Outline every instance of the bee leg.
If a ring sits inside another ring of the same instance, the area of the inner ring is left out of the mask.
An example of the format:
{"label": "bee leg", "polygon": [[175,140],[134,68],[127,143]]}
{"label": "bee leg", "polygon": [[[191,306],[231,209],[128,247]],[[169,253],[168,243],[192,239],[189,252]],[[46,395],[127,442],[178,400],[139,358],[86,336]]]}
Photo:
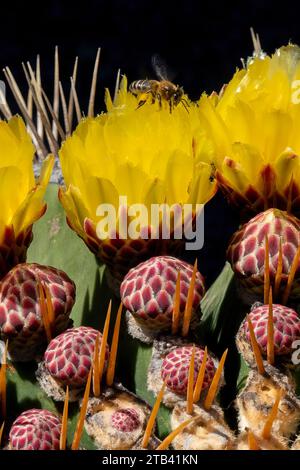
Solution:
{"label": "bee leg", "polygon": [[147,101],[148,100],[149,92],[146,92],[142,94],[141,93],[137,108],[135,109],[138,109],[144,105]]}
{"label": "bee leg", "polygon": [[169,104],[169,109],[171,115],[172,112],[172,102],[170,99]]}
{"label": "bee leg", "polygon": [[189,108],[188,102],[187,104],[186,100],[181,100],[181,102],[187,112],[189,113],[188,106]]}
{"label": "bee leg", "polygon": [[181,98],[181,102],[184,104],[185,104],[186,107],[190,107],[189,103],[183,98],[182,100]]}
{"label": "bee leg", "polygon": [[162,107],[162,98],[160,92],[159,94],[158,92],[157,97],[159,104],[160,110]]}
{"label": "bee leg", "polygon": [[144,100],[140,100],[136,109],[138,109],[144,105],[147,101],[145,98]]}

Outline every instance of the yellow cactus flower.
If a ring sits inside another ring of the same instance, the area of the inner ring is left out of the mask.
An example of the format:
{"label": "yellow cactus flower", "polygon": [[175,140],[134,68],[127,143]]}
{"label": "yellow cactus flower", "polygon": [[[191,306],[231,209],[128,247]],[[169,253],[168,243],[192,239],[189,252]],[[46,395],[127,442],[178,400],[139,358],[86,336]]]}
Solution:
{"label": "yellow cactus flower", "polygon": [[300,53],[300,47],[291,44],[277,50],[273,56],[265,56],[255,57],[249,61],[246,69],[238,70],[228,85],[224,87],[219,96],[202,96],[199,103],[199,109],[202,126],[206,129],[207,137],[211,139],[214,149],[214,161],[218,183],[231,203],[244,210],[256,213],[271,207],[275,207],[293,212],[296,215],[300,215]]}
{"label": "yellow cactus flower", "polygon": [[39,180],[35,181],[33,170],[33,161],[35,150],[30,137],[21,118],[16,116],[7,121],[0,121],[0,199],[1,203],[0,224],[0,276],[4,275],[16,264],[25,261],[27,249],[32,239],[32,224],[41,217],[46,209],[46,204],[43,199],[47,184],[50,177],[53,165],[53,157],[48,157],[44,163]]}
{"label": "yellow cactus flower", "polygon": [[[108,92],[106,96],[107,112],[93,118],[83,118],[74,133],[64,143],[60,151],[60,160],[66,187],[60,189],[60,198],[65,210],[70,225],[102,261],[108,264],[115,277],[120,279],[129,268],[153,253],[172,252],[183,240],[170,241],[135,239],[128,237],[120,238],[119,233],[122,229],[120,222],[120,196],[126,197],[126,217],[130,219],[129,206],[142,203],[149,211],[152,204],[182,205],[189,202],[196,211],[196,204],[205,204],[216,192],[216,183],[211,180],[211,163],[199,160],[199,154],[206,142],[194,136],[201,134],[196,106],[191,104],[188,111],[180,103],[170,112],[166,102],[161,110],[158,105],[147,103],[137,109],[138,99],[127,91],[127,82],[124,76],[116,100],[112,101]],[[118,211],[117,232],[100,238],[97,229],[100,220],[98,208],[100,204],[109,204]],[[138,222],[145,231],[149,230],[149,222],[143,212]]]}

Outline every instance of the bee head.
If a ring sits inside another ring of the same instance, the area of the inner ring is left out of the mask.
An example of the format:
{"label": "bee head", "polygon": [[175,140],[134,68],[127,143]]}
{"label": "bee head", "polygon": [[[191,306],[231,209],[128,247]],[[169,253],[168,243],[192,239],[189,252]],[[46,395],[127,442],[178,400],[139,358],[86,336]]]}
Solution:
{"label": "bee head", "polygon": [[180,102],[184,93],[184,91],[182,87],[177,86],[176,89],[176,90],[173,96],[174,101],[174,105],[178,105]]}

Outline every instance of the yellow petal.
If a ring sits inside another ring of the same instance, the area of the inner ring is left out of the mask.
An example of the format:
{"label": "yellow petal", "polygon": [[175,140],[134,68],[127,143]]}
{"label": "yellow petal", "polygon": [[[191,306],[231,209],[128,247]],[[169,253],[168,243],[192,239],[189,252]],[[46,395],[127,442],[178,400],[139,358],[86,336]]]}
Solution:
{"label": "yellow petal", "polygon": [[13,215],[12,222],[14,229],[16,235],[31,225],[40,218],[44,211],[46,205],[44,199],[46,188],[52,172],[54,161],[54,156],[50,156],[44,160],[42,167],[40,176],[38,180],[39,182],[25,197]]}
{"label": "yellow petal", "polygon": [[41,169],[41,172],[39,177],[37,183],[45,188],[48,184],[50,179],[54,164],[54,157],[53,155],[49,155],[43,162]]}
{"label": "yellow petal", "polygon": [[222,116],[222,112],[225,111],[226,113],[226,109],[228,106],[232,106],[235,104],[236,96],[237,93],[240,86],[240,83],[243,77],[245,76],[246,72],[243,68],[242,70],[238,70],[234,75],[229,84],[227,85],[226,86],[222,96],[218,103],[218,111]]}
{"label": "yellow petal", "polygon": [[206,95],[203,95],[200,100],[199,104],[200,122],[203,127],[207,132],[209,137],[213,139],[215,145],[216,151],[216,159],[220,156],[228,153],[230,149],[230,140],[228,130],[225,125],[221,116],[217,112]]}
{"label": "yellow petal", "polygon": [[166,190],[165,183],[161,180],[158,178],[156,178],[152,180],[147,180],[144,187],[144,203],[148,210],[149,212],[151,209],[151,205],[154,204],[161,204],[165,203],[166,199]]}
{"label": "yellow petal", "polygon": [[85,200],[80,189],[72,185],[70,185],[69,189],[69,193],[73,201],[74,207],[76,210],[77,215],[80,222],[80,225],[83,226],[84,222],[84,221],[87,217],[91,219],[95,218],[95,212],[92,211],[89,206],[85,204]]}
{"label": "yellow petal", "polygon": [[249,181],[241,164],[230,158],[226,157],[224,160],[221,168],[222,174],[230,183],[231,187],[232,187],[237,191],[242,192],[246,191],[249,186]]}
{"label": "yellow petal", "polygon": [[118,207],[119,203],[119,196],[118,192],[112,182],[107,179],[89,176],[87,176],[84,186],[82,185],[83,190],[81,194],[83,196],[83,200],[89,208],[90,218],[95,221],[98,207],[101,204],[110,204],[114,207]]}
{"label": "yellow petal", "polygon": [[17,116],[10,119],[8,122],[4,121],[0,121],[0,167],[17,166],[20,171],[23,175],[24,186],[27,186],[27,191],[34,186],[34,177],[32,163],[34,156],[35,150],[30,137],[26,130],[25,124],[20,117]]}
{"label": "yellow petal", "polygon": [[64,190],[63,188],[59,188],[59,198],[61,203],[64,208],[66,215],[69,220],[71,224],[73,229],[77,232],[79,236],[84,237],[83,223],[81,223],[78,212],[73,199],[72,196],[70,188],[67,189],[69,190]]}
{"label": "yellow petal", "polygon": [[283,192],[284,189],[286,189],[290,182],[292,177],[297,181],[299,180],[300,161],[300,157],[294,153],[291,149],[287,149],[287,150],[280,154],[276,160],[274,166],[276,174],[276,185],[279,190]]}
{"label": "yellow petal", "polygon": [[37,186],[37,187],[30,191],[14,215],[12,219],[12,223],[16,235],[31,225],[41,217],[44,213],[46,204],[44,200],[45,188],[41,186]]}
{"label": "yellow petal", "polygon": [[247,144],[239,142],[234,142],[232,148],[231,157],[240,165],[247,177],[250,184],[255,185],[258,180],[259,173],[264,163],[262,157],[258,151],[254,146]]}
{"label": "yellow petal", "polygon": [[189,197],[187,202],[193,204],[203,204],[209,201],[213,197],[217,190],[217,184],[215,179],[212,179],[212,169],[211,165],[204,163],[199,163],[201,166],[201,170],[196,172],[195,173],[194,179],[191,184]]}
{"label": "yellow petal", "polygon": [[236,99],[235,102],[235,106],[229,106],[223,113],[223,119],[231,124],[228,130],[231,141],[236,142],[241,142],[255,146],[256,140],[256,135],[257,133],[255,125],[256,115],[252,108],[248,104]]}
{"label": "yellow petal", "polygon": [[259,105],[259,101],[261,101],[266,94],[266,79],[268,70],[270,63],[270,59],[271,58],[267,57],[262,60],[259,58],[253,60],[248,67],[246,72],[242,78],[236,90],[239,99],[246,103],[250,103],[252,106]]}
{"label": "yellow petal", "polygon": [[128,204],[142,203],[144,199],[144,195],[143,191],[145,183],[147,179],[147,175],[142,169],[137,166],[134,166],[131,162],[127,162],[117,167],[116,172],[116,179],[118,191],[120,196],[127,196]]}
{"label": "yellow petal", "polygon": [[8,225],[10,224],[15,211],[22,202],[26,196],[27,192],[26,182],[20,169],[11,165],[10,167],[4,167],[0,168],[0,196],[1,210],[0,219]]}
{"label": "yellow petal", "polygon": [[288,147],[290,131],[292,126],[292,121],[290,116],[280,111],[274,111],[276,112],[264,113],[262,116],[261,122],[258,122],[258,126],[259,124],[263,130],[263,133],[261,133],[261,145],[263,158],[266,163],[274,161],[278,155],[284,151]]}
{"label": "yellow petal", "polygon": [[166,169],[165,179],[167,183],[166,188],[167,203],[170,204],[181,203],[181,204],[185,203],[189,196],[188,191],[189,185],[192,179],[194,162],[192,156],[187,154],[185,155],[180,151],[175,151],[170,157]]}

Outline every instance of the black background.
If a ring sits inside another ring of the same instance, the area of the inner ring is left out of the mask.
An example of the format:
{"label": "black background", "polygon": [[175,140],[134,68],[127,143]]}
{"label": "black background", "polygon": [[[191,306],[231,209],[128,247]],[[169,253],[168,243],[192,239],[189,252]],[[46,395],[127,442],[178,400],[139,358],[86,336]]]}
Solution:
{"label": "black background", "polygon": [[[249,30],[251,26],[259,33],[264,50],[270,54],[278,47],[291,41],[300,43],[300,16],[298,2],[252,1],[223,2],[205,1],[149,1],[119,0],[43,1],[31,5],[28,1],[4,1],[0,7],[1,34],[0,49],[0,67],[10,66],[22,90],[25,83],[20,62],[29,60],[33,65],[37,52],[41,55],[43,84],[48,93],[52,93],[53,67],[53,54],[55,45],[59,45],[61,58],[60,63],[64,87],[68,86],[75,55],[79,56],[78,92],[81,102],[86,110],[94,58],[98,47],[102,47],[98,98],[96,104],[96,111],[103,109],[103,87],[113,88],[118,67],[131,80],[154,76],[151,67],[151,56],[155,53],[160,54],[176,75],[175,81],[183,86],[186,92],[195,100],[204,91],[219,90],[223,83],[229,80],[237,66],[241,65],[240,59],[252,54],[252,44]],[[224,264],[225,252],[229,237],[237,226],[238,219],[219,194],[206,208],[206,235],[205,246],[200,255],[200,270],[206,274],[209,284]]]}
{"label": "black background", "polygon": [[[155,53],[160,54],[175,73],[177,82],[183,85],[187,93],[193,98],[198,98],[202,90],[210,91],[217,89],[232,76],[235,67],[240,66],[240,58],[252,54],[252,45],[249,30],[252,25],[259,34],[264,48],[268,53],[290,40],[300,43],[300,16],[298,2],[253,1],[241,0],[236,2],[194,1],[171,1],[118,0],[42,1],[33,3],[5,0],[0,7],[1,34],[0,51],[0,66],[9,65],[17,76],[23,78],[20,63],[27,60],[34,62],[37,52],[42,56],[43,78],[46,88],[50,87],[52,76],[52,63],[54,46],[58,44],[62,56],[61,65],[63,76],[68,80],[71,73],[74,57],[79,54],[80,60],[79,87],[81,99],[88,101],[88,86],[97,47],[102,46],[100,88],[112,87],[118,67],[132,80],[153,75],[151,68],[151,56]],[[103,106],[101,95],[97,104],[98,110]]]}

